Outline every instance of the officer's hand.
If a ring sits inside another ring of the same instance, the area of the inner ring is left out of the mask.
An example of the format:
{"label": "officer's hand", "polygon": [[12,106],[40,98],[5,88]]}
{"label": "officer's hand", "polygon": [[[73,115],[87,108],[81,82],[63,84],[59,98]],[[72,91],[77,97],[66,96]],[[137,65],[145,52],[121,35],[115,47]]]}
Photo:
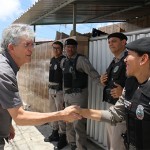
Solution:
{"label": "officer's hand", "polygon": [[121,97],[123,89],[119,84],[115,83],[114,84],[116,87],[110,90],[112,91],[110,93],[113,98],[119,98],[120,95]]}
{"label": "officer's hand", "polygon": [[101,75],[100,80],[100,81],[103,86],[107,85],[105,83],[107,82],[108,78],[108,76],[106,72],[105,74]]}
{"label": "officer's hand", "polygon": [[65,117],[64,118],[63,120],[67,122],[72,122],[76,120],[82,119],[82,117],[79,113],[79,108],[81,107],[74,105],[67,107],[63,110],[64,112]]}

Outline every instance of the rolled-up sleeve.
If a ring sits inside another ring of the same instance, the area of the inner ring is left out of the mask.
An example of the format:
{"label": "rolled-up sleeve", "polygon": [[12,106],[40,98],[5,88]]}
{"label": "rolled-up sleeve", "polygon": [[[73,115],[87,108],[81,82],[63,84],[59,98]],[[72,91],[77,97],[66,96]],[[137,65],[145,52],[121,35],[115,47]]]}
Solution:
{"label": "rolled-up sleeve", "polygon": [[116,125],[116,123],[121,122],[125,120],[125,114],[124,99],[124,95],[125,93],[123,89],[122,97],[121,95],[119,99],[116,103],[116,104],[110,107],[109,110],[102,110],[101,113],[101,120],[99,121],[102,121],[110,123],[112,125]]}

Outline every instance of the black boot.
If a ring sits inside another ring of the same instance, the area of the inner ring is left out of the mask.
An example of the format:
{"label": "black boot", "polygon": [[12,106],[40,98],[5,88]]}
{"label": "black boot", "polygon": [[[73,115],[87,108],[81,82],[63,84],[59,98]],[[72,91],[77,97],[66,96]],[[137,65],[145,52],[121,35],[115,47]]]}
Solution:
{"label": "black boot", "polygon": [[53,130],[51,135],[47,138],[44,139],[45,143],[46,142],[59,141],[59,137],[58,130]]}
{"label": "black boot", "polygon": [[64,148],[68,143],[67,142],[66,138],[66,134],[60,134],[59,140],[57,144],[57,148],[60,149]]}

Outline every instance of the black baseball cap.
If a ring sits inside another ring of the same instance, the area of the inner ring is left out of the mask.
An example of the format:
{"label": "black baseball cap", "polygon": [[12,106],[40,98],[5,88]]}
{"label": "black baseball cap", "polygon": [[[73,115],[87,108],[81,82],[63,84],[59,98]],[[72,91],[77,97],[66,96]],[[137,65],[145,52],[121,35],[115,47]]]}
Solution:
{"label": "black baseball cap", "polygon": [[128,39],[126,35],[120,32],[114,32],[116,33],[111,33],[113,34],[108,35],[108,39],[110,39],[112,37],[116,37],[120,39],[120,40],[124,40],[124,38],[127,42],[127,38]]}
{"label": "black baseball cap", "polygon": [[73,45],[77,46],[78,44],[76,40],[70,38],[65,41],[65,45]]}

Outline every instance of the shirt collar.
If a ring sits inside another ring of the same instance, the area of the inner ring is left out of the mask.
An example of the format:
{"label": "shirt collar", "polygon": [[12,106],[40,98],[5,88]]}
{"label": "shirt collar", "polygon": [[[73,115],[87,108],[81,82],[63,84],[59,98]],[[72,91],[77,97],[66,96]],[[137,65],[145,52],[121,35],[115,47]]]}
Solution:
{"label": "shirt collar", "polygon": [[114,57],[113,59],[115,62],[116,63],[120,61],[124,56],[126,51],[126,49],[120,53],[119,58]]}
{"label": "shirt collar", "polygon": [[16,75],[20,68],[19,68],[11,56],[8,52],[9,51],[3,51],[2,53],[4,57],[6,57],[8,60],[9,65],[10,65],[13,70],[15,74]]}

